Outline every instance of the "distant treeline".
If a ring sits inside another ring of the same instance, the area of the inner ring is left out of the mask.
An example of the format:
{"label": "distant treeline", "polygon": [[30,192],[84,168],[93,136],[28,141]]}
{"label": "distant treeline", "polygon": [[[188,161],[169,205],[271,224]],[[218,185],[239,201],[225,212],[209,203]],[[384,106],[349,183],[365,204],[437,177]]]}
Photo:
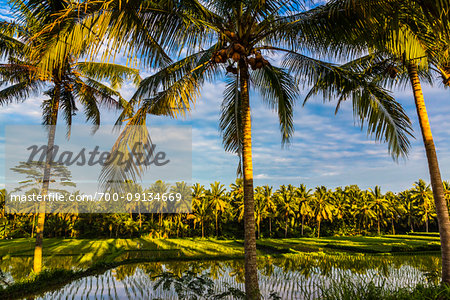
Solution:
{"label": "distant treeline", "polygon": [[[383,194],[378,186],[364,191],[355,185],[341,187],[331,190],[322,185],[311,190],[302,184],[298,187],[291,185],[282,185],[276,190],[269,186],[259,186],[255,188],[255,214],[258,237],[298,237],[302,236],[392,234],[416,231],[436,231],[437,227],[435,208],[431,188],[422,180],[415,182],[412,188],[399,193],[388,192]],[[208,187],[198,184],[191,186],[181,183],[176,183],[177,191],[169,184],[159,181],[141,191],[162,193],[167,192],[187,192],[192,194],[192,213],[152,214],[135,213],[135,208],[128,213],[91,214],[61,213],[48,214],[46,220],[45,237],[126,237],[149,236],[156,238],[165,237],[202,237],[243,238],[243,191],[242,180],[238,179],[226,189],[225,185],[215,181]],[[32,237],[35,231],[36,213],[19,213],[5,214],[5,199],[7,192],[2,190],[2,212],[0,222],[0,238]],[[444,182],[446,198],[450,202],[450,183]]]}

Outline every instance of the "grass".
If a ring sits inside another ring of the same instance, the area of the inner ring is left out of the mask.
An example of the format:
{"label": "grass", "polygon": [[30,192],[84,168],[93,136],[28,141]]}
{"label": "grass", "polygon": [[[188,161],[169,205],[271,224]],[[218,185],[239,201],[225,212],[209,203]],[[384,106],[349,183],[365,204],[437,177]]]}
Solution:
{"label": "grass", "polygon": [[[190,257],[213,256],[222,255],[239,256],[243,255],[242,243],[231,240],[199,239],[188,238],[182,239],[148,239],[144,238],[126,239],[65,239],[49,238],[44,240],[43,251],[43,255],[48,257],[59,256],[71,256],[84,255],[86,260],[105,258],[111,255],[116,256],[120,252],[151,252],[156,255],[157,253],[161,258],[177,256]],[[33,256],[34,247],[34,240],[22,238],[13,240],[4,240],[0,241],[0,256],[19,257]]]}
{"label": "grass", "polygon": [[269,247],[281,251],[286,250],[304,252],[320,251],[327,252],[343,252],[370,253],[381,253],[412,252],[435,251],[440,251],[440,242],[439,237],[431,236],[391,235],[376,237],[338,237],[310,238],[273,239],[265,239],[257,241],[257,244],[264,247]]}
{"label": "grass", "polygon": [[363,284],[360,282],[354,282],[348,278],[331,283],[331,285],[319,287],[321,294],[321,299],[326,300],[352,300],[356,299],[361,300],[422,300],[426,299],[431,300],[441,300],[450,299],[450,286],[445,286],[434,284],[426,286],[420,284],[413,288],[408,288],[392,289],[384,284],[380,286],[376,285],[372,282]]}
{"label": "grass", "polygon": [[[89,261],[103,259],[112,259],[124,253],[146,253],[160,259],[175,257],[204,257],[227,256],[234,257],[243,256],[243,242],[238,240],[225,240],[190,238],[166,239],[151,239],[145,238],[123,239],[67,239],[49,238],[44,240],[44,256],[48,257],[65,256],[83,256],[83,260]],[[440,243],[439,237],[430,234],[421,236],[411,235],[387,235],[379,237],[336,237],[310,238],[268,239],[257,240],[260,255],[277,253],[294,252],[334,252],[338,251],[364,253],[382,253],[428,251],[439,250]],[[0,257],[29,257],[33,255],[34,247],[34,239],[21,238],[12,240],[0,240]]]}

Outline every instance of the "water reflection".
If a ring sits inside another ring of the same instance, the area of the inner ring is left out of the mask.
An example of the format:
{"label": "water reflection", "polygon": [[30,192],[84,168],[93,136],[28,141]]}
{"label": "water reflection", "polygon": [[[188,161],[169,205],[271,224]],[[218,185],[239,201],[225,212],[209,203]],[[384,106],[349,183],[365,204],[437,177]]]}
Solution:
{"label": "water reflection", "polygon": [[[345,276],[355,281],[367,282],[372,281],[376,284],[384,284],[390,288],[405,287],[411,287],[426,281],[426,274],[438,274],[440,267],[440,257],[436,255],[394,256],[323,255],[297,254],[279,258],[266,257],[258,259],[258,265],[262,294],[269,295],[271,291],[276,291],[284,299],[294,299],[313,298],[319,295],[319,285],[328,285],[333,281]],[[60,299],[64,298],[77,299],[177,299],[176,293],[172,290],[154,289],[157,278],[162,272],[170,272],[180,275],[189,271],[198,274],[208,273],[210,278],[214,280],[216,292],[224,291],[225,283],[235,288],[244,289],[244,265],[242,260],[230,260],[228,261],[212,261],[158,262],[123,265],[97,276],[90,276],[74,281],[60,289],[42,294],[39,299]],[[11,276],[16,276],[24,271],[17,260],[17,266],[9,269]],[[71,266],[67,266],[70,260],[66,262],[66,267],[79,267],[76,263]]]}

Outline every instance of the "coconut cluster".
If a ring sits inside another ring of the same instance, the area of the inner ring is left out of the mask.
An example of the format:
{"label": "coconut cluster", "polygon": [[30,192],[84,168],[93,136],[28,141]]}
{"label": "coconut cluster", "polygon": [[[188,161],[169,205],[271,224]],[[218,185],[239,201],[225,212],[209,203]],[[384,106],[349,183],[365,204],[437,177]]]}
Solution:
{"label": "coconut cluster", "polygon": [[255,57],[252,57],[248,58],[248,63],[252,69],[253,70],[260,69],[264,66],[268,65],[269,63],[261,54],[259,51],[253,49],[252,54]]}
{"label": "coconut cluster", "polygon": [[[239,62],[243,58],[250,66],[254,70],[262,68],[264,66],[270,64],[267,60],[263,58],[261,52],[254,49],[247,51],[247,50],[238,39],[237,35],[235,33],[228,31],[223,32],[230,42],[227,46],[222,49],[215,51],[212,56],[211,61],[216,64],[221,63],[226,63],[230,58],[235,62]],[[237,73],[237,69],[231,65],[227,67],[227,71],[235,74]]]}

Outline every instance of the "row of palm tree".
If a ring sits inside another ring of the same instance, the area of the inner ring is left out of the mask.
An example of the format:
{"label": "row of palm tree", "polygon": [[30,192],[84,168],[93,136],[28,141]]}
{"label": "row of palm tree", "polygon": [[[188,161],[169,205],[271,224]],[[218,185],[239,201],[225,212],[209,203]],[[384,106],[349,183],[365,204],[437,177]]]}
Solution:
{"label": "row of palm tree", "polygon": [[[437,225],[436,211],[430,186],[420,179],[412,188],[396,194],[391,192],[383,193],[378,185],[374,189],[362,190],[356,185],[330,190],[323,185],[309,190],[303,183],[298,187],[291,185],[282,185],[276,191],[269,185],[255,187],[255,215],[257,238],[266,237],[281,237],[320,236],[324,231],[321,225],[326,224],[325,234],[353,235],[407,232],[420,230],[428,232],[431,224]],[[142,213],[135,207],[127,207],[131,213],[99,214],[86,216],[76,213],[76,209],[63,213],[49,214],[47,225],[47,237],[77,237],[89,236],[94,232],[100,236],[115,237],[150,236],[155,238],[166,237],[206,236],[241,238],[241,233],[232,225],[242,223],[244,215],[243,181],[239,179],[231,185],[229,190],[219,182],[214,182],[207,188],[197,183],[190,187],[182,182],[170,188],[169,184],[159,181],[147,189],[140,187],[135,189],[144,192],[169,192],[192,193],[192,206],[191,213],[161,214],[155,219],[153,214]],[[12,237],[33,236],[36,223],[35,210],[27,214],[11,214],[2,216],[2,238]],[[446,200],[450,202],[450,184],[445,181]]]}
{"label": "row of palm tree", "polygon": [[[21,16],[18,23],[23,27],[11,34],[15,37],[31,31],[31,39],[25,39],[26,63],[34,66],[33,71],[23,73],[26,82],[32,82],[31,78],[45,79],[56,87],[50,95],[53,111],[49,124],[55,124],[62,92],[59,87],[68,77],[62,76],[70,61],[76,61],[80,56],[95,55],[106,44],[107,54],[122,51],[142,58],[143,66],[157,68],[157,72],[141,82],[125,111],[130,112],[129,107],[135,107],[134,115],[128,119],[128,125],[147,124],[147,115],[183,116],[192,109],[201,87],[206,80],[213,81],[225,75],[228,83],[225,93],[220,127],[222,131],[225,149],[236,153],[240,158],[238,172],[243,175],[246,269],[246,294],[251,299],[259,299],[256,264],[255,211],[251,138],[250,89],[259,90],[264,100],[279,116],[283,143],[288,142],[293,133],[293,108],[298,96],[298,84],[314,85],[307,98],[321,92],[325,99],[338,100],[338,106],[346,99],[352,99],[356,118],[368,126],[368,132],[376,138],[387,142],[394,157],[406,155],[409,147],[410,122],[403,110],[386,89],[410,79],[427,155],[442,243],[443,269],[443,281],[450,284],[450,223],[437,158],[429,124],[419,78],[430,78],[435,70],[448,85],[449,4],[445,1],[434,2],[389,0],[379,1],[347,0],[334,0],[305,12],[305,1],[259,1],[255,0],[198,2],[193,0],[153,1],[119,0],[70,2],[58,1],[14,0],[14,4]],[[341,66],[310,57],[310,53],[333,56],[336,60],[352,60]],[[9,56],[11,33],[5,30],[2,56]],[[280,67],[269,61],[272,53],[285,54]],[[37,238],[35,260],[39,262],[42,240]],[[39,238],[42,232],[45,214],[39,218]],[[131,167],[131,174],[121,173],[127,177],[134,177],[137,169]],[[173,62],[172,58],[180,53],[184,53],[180,60]],[[121,135],[132,135],[129,125]],[[113,174],[113,170],[106,170],[104,174]],[[34,25],[39,29],[29,31]]]}

